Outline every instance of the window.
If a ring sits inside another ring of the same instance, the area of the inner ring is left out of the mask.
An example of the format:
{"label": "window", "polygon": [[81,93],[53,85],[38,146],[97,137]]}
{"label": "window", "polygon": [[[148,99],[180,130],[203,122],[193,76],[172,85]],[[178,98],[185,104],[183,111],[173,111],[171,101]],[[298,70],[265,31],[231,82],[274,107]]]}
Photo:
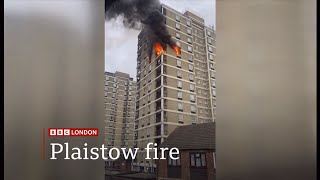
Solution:
{"label": "window", "polygon": [[149,64],[149,72],[151,72],[152,68],[151,64],[150,66]]}
{"label": "window", "polygon": [[178,121],[179,123],[183,123],[183,114],[178,114]]}
{"label": "window", "polygon": [[212,60],[214,59],[212,54],[209,54],[209,59]]}
{"label": "window", "polygon": [[177,67],[181,68],[181,61],[179,60],[177,60]]}
{"label": "window", "polygon": [[196,112],[196,109],[194,105],[191,105],[190,108],[191,112],[194,113]]}
{"label": "window", "polygon": [[211,78],[214,78],[215,80],[215,72],[213,71],[211,71]]}
{"label": "window", "polygon": [[212,93],[215,98],[216,96],[216,92],[213,88],[212,90]]}
{"label": "window", "polygon": [[180,78],[181,78],[182,75],[180,70],[177,70],[177,77]]}
{"label": "window", "polygon": [[178,90],[177,95],[178,99],[182,100],[182,92],[179,92]]}
{"label": "window", "polygon": [[[176,160],[169,158],[168,159],[168,165],[171,166],[180,166],[180,158],[178,159],[174,159]],[[171,155],[175,158],[179,157],[179,155],[177,155],[173,154],[175,155]]]}
{"label": "window", "polygon": [[114,82],[117,82],[116,78],[114,78]]}
{"label": "window", "polygon": [[117,92],[116,91],[116,89],[113,89],[113,93]]}
{"label": "window", "polygon": [[180,18],[177,14],[176,16],[176,20],[179,22],[180,22]]}
{"label": "window", "polygon": [[210,68],[214,70],[214,64],[212,63],[210,63]]}
{"label": "window", "polygon": [[176,44],[177,46],[181,48],[181,42],[177,41]]}
{"label": "window", "polygon": [[176,38],[180,39],[181,38],[179,33],[176,33]]}
{"label": "window", "polygon": [[182,81],[177,81],[177,87],[181,89],[182,87]]}
{"label": "window", "polygon": [[190,81],[194,81],[194,75],[193,74],[189,74],[189,79]]}
{"label": "window", "polygon": [[148,95],[148,104],[151,100],[151,97],[152,96]]}
{"label": "window", "polygon": [[210,52],[214,51],[212,50],[214,49],[210,46],[208,46],[209,53]]}
{"label": "window", "polygon": [[193,71],[194,66],[191,64],[189,64],[189,71]]}
{"label": "window", "polygon": [[206,157],[205,153],[190,153],[190,161],[191,167],[206,167]]}
{"label": "window", "polygon": [[192,121],[191,119],[192,124],[195,124],[196,122],[196,116],[193,116],[191,117]]}
{"label": "window", "polygon": [[211,32],[209,31],[207,31],[207,35],[211,37]]}
{"label": "window", "polygon": [[107,75],[106,78],[107,82],[109,79],[109,77]]}
{"label": "window", "polygon": [[208,37],[208,43],[211,44],[212,44],[212,39]]}
{"label": "window", "polygon": [[211,80],[211,83],[212,87],[216,87],[216,81],[215,80]]}
{"label": "window", "polygon": [[190,84],[190,91],[194,92],[194,84]]}
{"label": "window", "polygon": [[113,84],[113,87],[116,88],[117,86],[117,84]]}
{"label": "window", "polygon": [[187,22],[187,26],[189,26],[190,28],[191,24],[191,23],[188,19]]}
{"label": "window", "polygon": [[190,35],[191,35],[191,29],[187,28],[187,34]]}
{"label": "window", "polygon": [[191,62],[193,61],[193,56],[191,55],[188,56],[188,61]]}
{"label": "window", "polygon": [[164,8],[162,8],[164,16],[165,14],[166,16],[166,9]]}
{"label": "window", "polygon": [[187,48],[189,52],[192,52],[192,46],[188,46],[188,48]]}
{"label": "window", "polygon": [[129,85],[132,85],[132,82],[129,82]]}
{"label": "window", "polygon": [[191,102],[195,102],[195,95],[191,94],[190,95],[190,100]]}
{"label": "window", "polygon": [[187,37],[187,42],[191,44],[192,42],[191,38],[189,37]]}
{"label": "window", "polygon": [[179,102],[178,103],[178,109],[179,111],[183,111],[183,103]]}
{"label": "window", "polygon": [[180,30],[180,24],[176,23],[176,29]]}

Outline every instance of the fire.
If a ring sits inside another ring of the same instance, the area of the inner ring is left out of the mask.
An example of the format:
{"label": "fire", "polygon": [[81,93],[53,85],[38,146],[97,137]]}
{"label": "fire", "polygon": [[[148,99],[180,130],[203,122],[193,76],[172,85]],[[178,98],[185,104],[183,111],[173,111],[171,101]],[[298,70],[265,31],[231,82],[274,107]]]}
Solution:
{"label": "fire", "polygon": [[[155,43],[154,47],[156,56],[158,56],[162,54],[166,54],[166,52],[163,47],[160,43]],[[179,47],[176,45],[171,48],[176,52],[177,56],[181,56],[181,51],[180,47]]]}
{"label": "fire", "polygon": [[165,54],[166,52],[163,48],[161,44],[159,43],[155,43],[155,47],[154,47],[156,55],[157,56],[162,55],[160,54]]}
{"label": "fire", "polygon": [[181,55],[181,51],[179,47],[178,46],[174,46],[173,48],[177,54],[177,56],[180,56]]}

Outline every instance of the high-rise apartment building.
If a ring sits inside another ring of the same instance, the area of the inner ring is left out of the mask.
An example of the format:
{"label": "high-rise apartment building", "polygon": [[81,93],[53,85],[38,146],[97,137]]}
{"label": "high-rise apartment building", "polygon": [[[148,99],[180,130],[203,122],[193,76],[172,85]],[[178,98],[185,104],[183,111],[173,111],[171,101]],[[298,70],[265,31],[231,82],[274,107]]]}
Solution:
{"label": "high-rise apartment building", "polygon": [[136,88],[136,83],[128,74],[116,71],[115,73],[105,72],[105,145],[109,148],[115,147],[119,148],[123,147],[128,148],[133,148],[134,133],[133,131],[134,129],[135,106]]}
{"label": "high-rise apartment building", "polygon": [[[157,51],[158,45],[151,45],[147,40],[146,34],[142,30],[138,37],[137,79],[137,95],[135,125],[135,146],[141,149],[145,148],[147,143],[152,142],[160,145],[163,141],[176,127],[189,124],[211,122],[215,121],[216,98],[215,63],[215,32],[213,28],[205,26],[204,19],[189,11],[181,13],[165,5],[161,5],[161,11],[166,17],[165,22],[167,29],[178,47],[180,47],[181,53],[177,53],[174,49],[167,47]],[[136,161],[133,164],[134,169],[154,172],[156,165],[154,160],[145,160],[146,155],[143,150],[138,153]],[[148,48],[153,48],[152,58],[148,58]]]}

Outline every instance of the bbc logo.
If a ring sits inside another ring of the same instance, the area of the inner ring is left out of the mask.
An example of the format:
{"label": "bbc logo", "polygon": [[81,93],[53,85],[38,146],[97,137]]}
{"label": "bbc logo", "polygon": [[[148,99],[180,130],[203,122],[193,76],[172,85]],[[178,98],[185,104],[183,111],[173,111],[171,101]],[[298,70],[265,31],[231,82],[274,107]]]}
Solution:
{"label": "bbc logo", "polygon": [[49,129],[49,136],[69,136],[70,134],[70,129]]}
{"label": "bbc logo", "polygon": [[48,136],[98,136],[98,128],[49,128],[48,131]]}

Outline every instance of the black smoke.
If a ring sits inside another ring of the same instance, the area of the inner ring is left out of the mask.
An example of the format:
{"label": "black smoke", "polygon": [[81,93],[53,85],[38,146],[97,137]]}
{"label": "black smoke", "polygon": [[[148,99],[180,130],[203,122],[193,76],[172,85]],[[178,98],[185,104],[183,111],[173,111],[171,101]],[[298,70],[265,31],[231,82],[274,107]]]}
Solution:
{"label": "black smoke", "polygon": [[165,22],[165,16],[161,12],[161,4],[159,0],[114,0],[112,1],[106,0],[105,6],[106,14],[106,20],[110,20],[118,17],[119,16],[123,16],[123,24],[125,27],[139,30],[143,29],[148,38],[148,42],[152,45],[156,42],[159,42],[164,48],[168,45],[172,48],[175,44],[170,35],[166,27]]}

